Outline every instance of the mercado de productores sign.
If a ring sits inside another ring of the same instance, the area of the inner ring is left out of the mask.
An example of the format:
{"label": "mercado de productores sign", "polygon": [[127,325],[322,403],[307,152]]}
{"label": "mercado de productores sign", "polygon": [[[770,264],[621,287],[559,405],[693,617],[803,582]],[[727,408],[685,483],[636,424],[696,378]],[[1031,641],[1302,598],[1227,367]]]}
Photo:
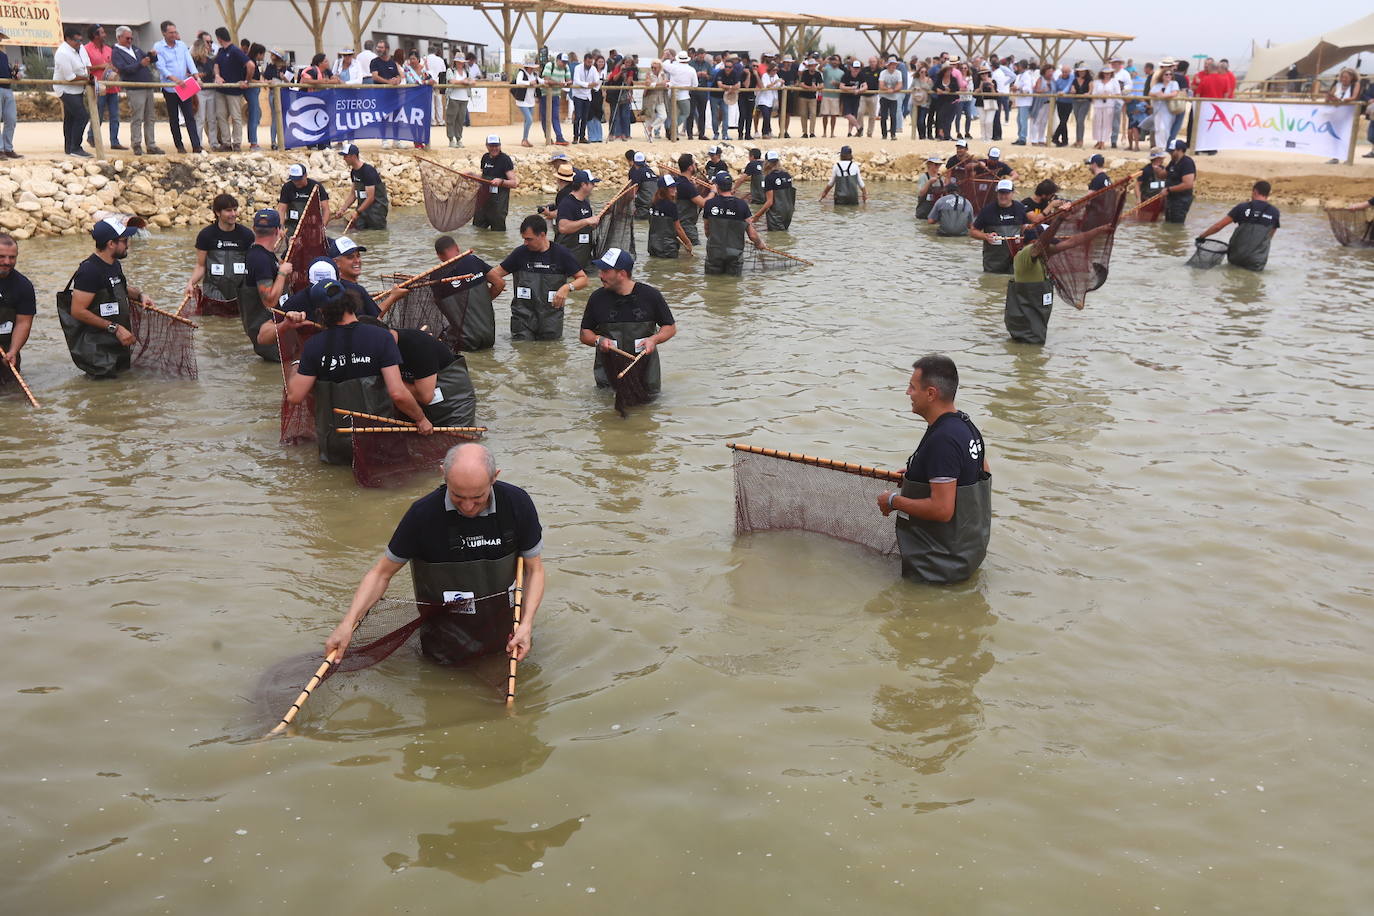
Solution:
{"label": "mercado de productores sign", "polygon": [[1300,153],[1344,160],[1349,153],[1351,134],[1356,128],[1356,107],[1352,105],[1326,105],[1295,102],[1271,103],[1236,101],[1199,101],[1195,149],[1206,150],[1232,149]]}
{"label": "mercado de productores sign", "polygon": [[[3,44],[40,47],[56,47],[62,43],[62,24],[58,0],[0,0],[0,35],[7,36]],[[7,72],[3,77],[10,77]]]}
{"label": "mercado de productores sign", "polygon": [[430,136],[431,89],[425,85],[400,89],[348,88],[313,91],[290,89],[283,92],[283,124],[287,148],[309,146],[365,139],[381,139],[428,144]]}

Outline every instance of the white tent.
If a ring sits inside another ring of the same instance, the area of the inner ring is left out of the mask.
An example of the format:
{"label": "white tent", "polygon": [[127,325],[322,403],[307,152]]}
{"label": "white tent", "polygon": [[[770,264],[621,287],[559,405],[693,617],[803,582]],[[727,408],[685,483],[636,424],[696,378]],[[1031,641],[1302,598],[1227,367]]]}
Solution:
{"label": "white tent", "polygon": [[1295,62],[1303,77],[1311,77],[1356,53],[1374,49],[1374,13],[1337,28],[1313,37],[1267,48],[1253,47],[1251,63],[1244,79],[1244,83],[1256,83],[1275,78],[1281,78]]}

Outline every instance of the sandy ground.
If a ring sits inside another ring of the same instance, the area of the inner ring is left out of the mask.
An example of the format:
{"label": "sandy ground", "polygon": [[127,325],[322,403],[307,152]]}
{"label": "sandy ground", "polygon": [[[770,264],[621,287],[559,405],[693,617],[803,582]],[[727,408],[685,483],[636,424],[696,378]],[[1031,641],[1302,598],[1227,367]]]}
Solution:
{"label": "sandy ground", "polygon": [[[1281,156],[1239,151],[1224,151],[1215,156],[1198,156],[1200,196],[1216,199],[1245,199],[1251,184],[1260,177],[1275,184],[1275,201],[1292,205],[1318,206],[1366,200],[1374,195],[1374,160],[1361,157],[1371,146],[1362,140],[1353,166],[1327,164],[1326,160],[1304,155]],[[521,125],[466,129],[463,151],[449,149],[442,126],[434,128],[430,154],[443,161],[454,154],[463,159],[479,156],[486,134],[499,134],[508,153],[515,154],[562,149],[576,162],[595,168],[603,162],[619,173],[626,149],[644,149],[657,159],[681,152],[703,153],[706,142],[683,140],[675,144],[661,139],[649,144],[640,137],[633,141],[546,148],[537,120],[531,133],[533,150],[520,147]],[[897,159],[898,170],[915,175],[924,157],[930,153],[953,154],[953,143],[903,139],[892,143],[876,137],[847,139],[843,137],[800,140],[794,118],[792,139],[733,141],[734,145],[782,149],[797,147],[837,149],[848,143],[860,161],[882,154]],[[16,150],[28,159],[63,159],[61,124],[56,122],[21,122],[16,132]],[[1043,157],[1079,163],[1094,151],[1087,149],[1009,146],[1006,142],[997,144],[1014,168],[1021,159]],[[1144,162],[1144,154],[1110,149],[1104,151],[1110,168],[1113,158]],[[168,124],[159,121],[157,128],[158,146],[173,151]],[[980,156],[993,144],[974,138],[970,147]],[[360,141],[363,150],[380,149],[380,141]],[[128,145],[128,124],[121,126],[121,141]],[[265,143],[269,135],[264,126],[260,136]],[[111,154],[131,158],[131,151]],[[570,126],[564,125],[564,136],[571,136]]]}

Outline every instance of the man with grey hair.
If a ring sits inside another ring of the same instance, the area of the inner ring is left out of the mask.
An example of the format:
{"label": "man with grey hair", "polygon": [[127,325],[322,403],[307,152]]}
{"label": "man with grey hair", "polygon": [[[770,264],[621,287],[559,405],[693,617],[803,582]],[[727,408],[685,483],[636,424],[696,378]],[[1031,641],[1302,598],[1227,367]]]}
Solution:
{"label": "man with grey hair", "polygon": [[[488,448],[472,442],[450,448],[443,461],[443,485],[413,503],[398,524],[384,553],[363,578],[344,617],[326,641],[326,653],[337,651],[342,660],[358,622],[386,591],[394,575],[411,562],[416,603],[422,611],[421,650],[426,657],[439,664],[454,665],[501,650],[519,660],[529,653],[534,620],[543,596],[545,576],[542,560],[542,528],[533,501],[524,489],[496,480],[500,472]],[[523,566],[523,596],[520,624],[513,627],[512,594],[520,562]]]}
{"label": "man with grey hair", "polygon": [[[148,83],[160,82],[152,72],[153,56],[134,45],[132,28],[121,25],[116,30],[116,43],[112,50],[112,65],[118,72],[120,79],[127,82]],[[142,155],[145,149],[150,154],[159,155],[164,152],[155,144],[153,90],[146,88],[130,88],[126,90],[130,111],[131,146],[135,155]]]}

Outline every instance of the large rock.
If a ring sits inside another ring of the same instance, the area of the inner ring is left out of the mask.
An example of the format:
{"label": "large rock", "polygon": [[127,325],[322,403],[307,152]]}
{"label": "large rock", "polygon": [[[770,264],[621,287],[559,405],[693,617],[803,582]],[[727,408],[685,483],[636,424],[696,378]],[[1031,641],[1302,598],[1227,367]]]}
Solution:
{"label": "large rock", "polygon": [[151,197],[155,193],[153,185],[145,175],[136,175],[131,179],[126,188],[129,193],[146,195]]}
{"label": "large rock", "polygon": [[52,181],[38,180],[34,180],[28,183],[28,189],[35,195],[40,198],[51,198],[56,196],[61,190],[60,186]]}
{"label": "large rock", "polygon": [[6,230],[15,230],[28,224],[29,218],[22,212],[11,210],[0,211],[0,226]]}
{"label": "large rock", "polygon": [[30,213],[36,213],[42,210],[42,206],[37,200],[19,200],[15,206],[18,210]]}

